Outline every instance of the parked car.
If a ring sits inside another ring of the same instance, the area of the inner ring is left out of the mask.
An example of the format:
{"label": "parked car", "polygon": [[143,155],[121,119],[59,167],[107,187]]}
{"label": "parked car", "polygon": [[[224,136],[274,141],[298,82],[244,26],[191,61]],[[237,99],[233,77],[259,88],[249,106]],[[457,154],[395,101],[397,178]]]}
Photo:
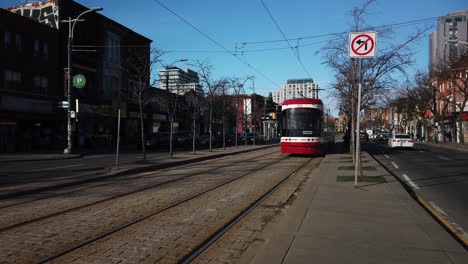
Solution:
{"label": "parked car", "polygon": [[168,132],[155,132],[157,133],[153,133],[146,137],[145,144],[148,149],[154,148],[160,146],[169,145],[170,137],[170,133]]}
{"label": "parked car", "polygon": [[247,144],[253,144],[254,138],[254,133],[239,133],[238,143],[243,144],[245,144],[246,139],[247,140]]}
{"label": "parked car", "polygon": [[389,137],[390,139],[390,134],[386,132],[380,132],[376,134],[375,141],[378,142],[384,142],[388,141]]}
{"label": "parked car", "polygon": [[360,132],[360,141],[369,141],[369,135],[365,132]]}
{"label": "parked car", "polygon": [[174,135],[175,139],[177,145],[182,146],[187,146],[192,144],[193,142],[193,134],[190,132],[179,132]]}
{"label": "parked car", "polygon": [[[200,135],[197,140],[199,145],[209,145],[209,143],[210,135],[208,134],[203,134],[205,135]],[[216,143],[216,138],[213,134],[212,139],[212,145],[214,146]]]}
{"label": "parked car", "polygon": [[410,135],[404,134],[396,134],[394,135],[388,139],[388,147],[391,148],[401,147],[402,148],[413,148],[414,146],[414,142]]}

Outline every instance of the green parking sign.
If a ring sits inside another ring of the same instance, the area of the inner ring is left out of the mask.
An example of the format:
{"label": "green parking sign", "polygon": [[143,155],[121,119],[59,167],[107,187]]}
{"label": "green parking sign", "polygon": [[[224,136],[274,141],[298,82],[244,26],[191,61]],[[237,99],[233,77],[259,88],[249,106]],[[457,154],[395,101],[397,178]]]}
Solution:
{"label": "green parking sign", "polygon": [[84,75],[80,74],[73,76],[73,86],[75,86],[77,88],[82,88],[84,87],[86,83],[86,79]]}

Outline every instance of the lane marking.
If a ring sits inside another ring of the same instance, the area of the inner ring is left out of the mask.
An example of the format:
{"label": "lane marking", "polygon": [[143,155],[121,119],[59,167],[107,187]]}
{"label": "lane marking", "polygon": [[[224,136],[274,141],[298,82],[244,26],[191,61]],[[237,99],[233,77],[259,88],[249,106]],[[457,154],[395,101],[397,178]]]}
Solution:
{"label": "lane marking", "polygon": [[445,160],[449,160],[450,159],[442,156],[440,156],[438,157]]}
{"label": "lane marking", "polygon": [[384,155],[388,160],[389,156],[388,155],[384,154]]}
{"label": "lane marking", "polygon": [[48,168],[36,170],[32,170],[31,172],[37,172],[51,170],[65,168],[75,167],[79,166],[83,166],[85,164],[77,164],[73,165],[63,166],[58,167]]}
{"label": "lane marking", "polygon": [[420,189],[406,174],[402,174],[402,175],[407,183],[412,187],[412,188],[420,190],[418,189]]}
{"label": "lane marking", "polygon": [[[466,244],[468,244],[468,235],[463,229],[463,228],[453,221],[449,215],[443,210],[434,202],[433,201],[429,201],[430,206],[429,209],[436,215],[438,219],[444,223],[450,230]],[[424,201],[418,197],[419,200],[423,202],[424,205]]]}
{"label": "lane marking", "polygon": [[393,166],[397,169],[399,168],[399,166],[393,162],[391,162]]}

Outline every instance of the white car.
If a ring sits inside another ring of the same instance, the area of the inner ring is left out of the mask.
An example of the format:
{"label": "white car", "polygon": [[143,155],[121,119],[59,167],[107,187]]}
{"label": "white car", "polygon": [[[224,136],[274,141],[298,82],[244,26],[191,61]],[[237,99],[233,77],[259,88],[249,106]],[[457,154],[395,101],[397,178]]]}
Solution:
{"label": "white car", "polygon": [[411,137],[410,135],[404,134],[395,134],[389,138],[388,143],[388,147],[391,148],[401,147],[402,148],[413,148],[414,146],[414,141]]}

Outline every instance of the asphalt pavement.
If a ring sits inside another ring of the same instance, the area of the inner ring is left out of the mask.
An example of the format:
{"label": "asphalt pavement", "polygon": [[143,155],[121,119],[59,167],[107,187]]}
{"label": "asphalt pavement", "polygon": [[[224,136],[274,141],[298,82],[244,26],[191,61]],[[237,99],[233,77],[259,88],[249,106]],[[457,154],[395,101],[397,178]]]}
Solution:
{"label": "asphalt pavement", "polygon": [[467,247],[445,227],[433,213],[424,206],[406,182],[399,180],[377,160],[371,155],[364,151],[362,155],[363,167],[363,176],[355,188],[354,183],[354,173],[351,154],[328,154],[319,168],[310,175],[310,179],[291,207],[284,209],[283,213],[259,235],[254,244],[243,254],[240,263],[393,263],[468,263],[468,254]]}
{"label": "asphalt pavement", "polygon": [[389,149],[383,144],[377,144],[374,143],[364,146],[381,164],[393,174],[408,185],[415,194],[428,204],[427,206],[434,210],[441,219],[464,243],[468,244],[468,161],[468,152],[460,150],[431,144],[416,144],[414,149]]}

